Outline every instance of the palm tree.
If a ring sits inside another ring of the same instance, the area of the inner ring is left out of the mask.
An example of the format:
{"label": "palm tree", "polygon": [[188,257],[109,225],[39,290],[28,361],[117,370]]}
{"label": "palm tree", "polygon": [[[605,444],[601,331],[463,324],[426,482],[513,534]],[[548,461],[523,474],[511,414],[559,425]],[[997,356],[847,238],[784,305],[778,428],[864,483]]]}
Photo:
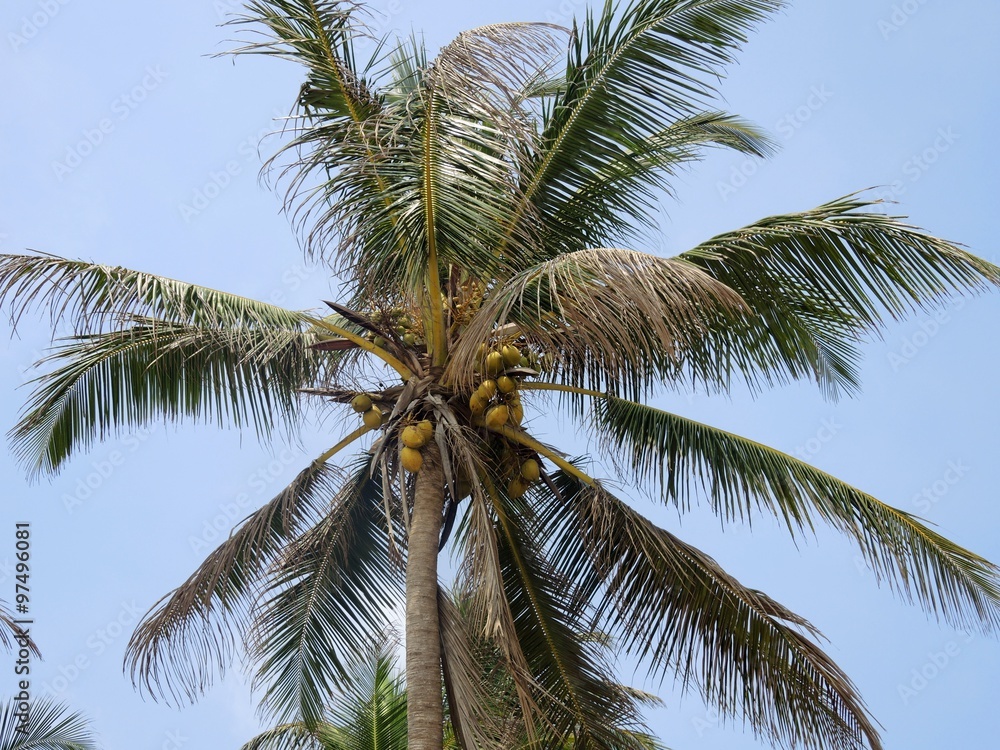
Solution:
{"label": "palm tree", "polygon": [[[668,675],[768,741],[810,748],[881,748],[874,725],[850,680],[817,645],[815,627],[761,592],[745,587],[702,552],[645,518],[575,461],[527,429],[561,403],[596,437],[621,474],[682,511],[703,500],[727,523],[770,512],[797,538],[822,520],[852,537],[876,576],[948,623],[991,631],[1000,621],[998,568],[925,527],[914,517],[797,460],[757,443],[645,404],[660,389],[726,391],[739,382],[756,389],[807,378],[829,396],[857,391],[859,344],[891,320],[1000,283],[1000,269],[851,195],[802,212],[771,216],[667,259],[631,249],[641,232],[656,229],[654,204],[674,173],[714,146],[764,156],[770,144],[753,126],[714,108],[716,82],[751,28],[782,7],[780,0],[632,0],[606,4],[568,31],[544,24],[501,24],[464,32],[430,61],[418,41],[381,46],[367,63],[355,58],[353,45],[366,33],[362,8],[335,0],[253,0],[242,23],[256,35],[237,51],[292,59],[306,68],[289,146],[276,161],[307,251],[348,282],[349,293],[324,312],[293,311],[143,272],[36,254],[0,257],[0,295],[15,320],[39,305],[75,325],[75,335],[56,346],[12,437],[30,472],[54,472],[76,451],[109,434],[160,419],[201,419],[255,429],[264,439],[320,409],[340,409],[344,434],[273,500],[247,518],[136,630],[127,658],[135,680],[156,695],[179,700],[197,697],[243,643],[257,665],[263,705],[280,721],[316,727],[366,634],[383,632],[393,606],[405,598],[409,747],[442,748],[442,680],[454,729],[463,747],[490,746],[490,697],[475,666],[475,644],[485,637],[498,651],[531,743],[618,748],[610,727],[638,726],[639,700],[617,686],[588,632],[605,634],[660,676]],[[438,581],[438,551],[450,542],[461,557],[458,589],[471,592],[469,618],[460,618]],[[330,459],[361,439],[368,448],[340,469]]]}
{"label": "palm tree", "polygon": [[[286,723],[263,732],[244,745],[240,750],[407,750],[407,694],[397,664],[398,639],[388,635],[375,641],[363,658],[349,665],[345,685],[331,701],[324,720],[311,725],[301,721]],[[534,746],[530,744],[517,714],[517,700],[512,693],[510,681],[503,678],[503,669],[495,651],[486,649],[479,653],[483,658],[480,665],[494,701],[493,725],[507,750],[529,750]],[[665,750],[652,736],[623,730],[621,747],[642,747],[646,750]],[[444,750],[460,750],[453,728],[446,717]],[[554,750],[571,750],[571,744],[553,746]]]}
{"label": "palm tree", "polygon": [[20,709],[18,701],[10,699],[0,707],[0,750],[95,750],[98,746],[86,721],[80,714],[71,712],[63,705],[44,699],[33,701],[28,714],[27,724],[23,724],[19,716]]}

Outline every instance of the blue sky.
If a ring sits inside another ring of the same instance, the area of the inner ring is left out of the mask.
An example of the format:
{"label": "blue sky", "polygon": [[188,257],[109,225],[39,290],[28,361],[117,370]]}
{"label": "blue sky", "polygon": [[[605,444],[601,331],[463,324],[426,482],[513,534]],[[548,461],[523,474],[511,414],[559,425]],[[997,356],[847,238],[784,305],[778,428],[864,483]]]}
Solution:
{"label": "blue sky", "polygon": [[[232,32],[216,26],[235,1],[95,5],[77,0],[9,0],[0,11],[0,133],[0,250],[13,253],[27,248],[134,267],[304,309],[337,292],[337,283],[303,261],[276,195],[256,180],[261,158],[273,151],[274,117],[286,114],[301,82],[297,68],[271,60],[218,58]],[[995,227],[998,101],[1000,5],[982,0],[946,4],[935,0],[800,1],[758,31],[721,88],[728,108],[768,128],[782,148],[768,163],[715,154],[677,180],[677,199],[663,201],[663,233],[646,247],[668,255],[768,214],[802,209],[874,185],[914,222],[998,262]],[[180,711],[143,699],[121,673],[123,651],[136,618],[187,576],[232,524],[273,495],[305,462],[331,444],[329,421],[305,433],[300,444],[261,446],[253,435],[201,425],[159,426],[97,445],[54,478],[30,485],[8,451],[0,452],[0,479],[5,489],[0,520],[0,598],[12,598],[13,523],[30,521],[33,535],[32,610],[45,660],[32,668],[36,695],[45,687],[89,716],[107,748],[237,747],[257,730],[254,703],[235,668],[196,705]],[[834,404],[806,385],[778,389],[756,398],[663,397],[661,405],[785,450],[934,523],[948,536],[993,560],[1000,560],[997,368],[1000,364],[1000,293],[901,321],[865,349],[863,394]],[[938,626],[859,570],[850,544],[825,530],[797,549],[769,519],[725,530],[705,511],[683,516],[643,504],[656,519],[714,556],[733,573],[809,618],[829,637],[828,652],[852,675],[893,749],[995,746],[1000,644]],[[375,0],[384,31],[423,30],[432,49],[465,28],[503,20],[566,21],[585,6],[573,0],[472,3]],[[742,727],[725,726],[692,695],[681,701],[670,683],[661,687],[668,707],[650,715],[655,732],[672,748],[762,748]],[[0,355],[1,425],[12,426],[28,391],[20,386],[49,336],[44,319],[25,320]],[[2,663],[1,693],[13,686],[13,667]],[[570,450],[587,450],[585,435]]]}

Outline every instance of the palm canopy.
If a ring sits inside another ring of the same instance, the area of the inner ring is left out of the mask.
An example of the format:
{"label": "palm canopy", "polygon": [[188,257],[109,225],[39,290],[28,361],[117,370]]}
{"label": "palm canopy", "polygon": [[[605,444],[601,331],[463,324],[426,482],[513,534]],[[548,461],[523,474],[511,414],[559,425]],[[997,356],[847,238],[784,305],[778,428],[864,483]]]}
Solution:
{"label": "palm canopy", "polygon": [[[76,334],[56,347],[12,439],[30,471],[55,471],[78,449],[114,431],[157,419],[206,419],[258,430],[301,423],[303,404],[346,411],[342,438],[306,467],[289,487],[243,522],[182,586],[159,603],[135,632],[128,658],[137,680],[158,695],[193,699],[242,644],[256,663],[265,707],[280,721],[320,726],[327,694],[344,684],[362,632],[379,633],[402,598],[432,626],[420,647],[438,648],[450,714],[462,746],[497,746],[474,650],[483,638],[499,653],[531,741],[570,740],[579,748],[629,746],[607,728],[637,725],[641,700],[617,687],[588,632],[606,632],[661,677],[669,675],[774,744],[815,748],[880,748],[877,732],[852,683],[816,644],[816,628],[761,592],[746,588],[705,555],[647,520],[558,450],[533,438],[526,426],[545,415],[547,390],[566,395],[575,417],[601,435],[624,479],[651,484],[680,510],[705,500],[727,524],[764,511],[782,519],[794,536],[822,521],[853,537],[875,574],[946,622],[992,631],[1000,620],[1000,582],[996,566],[927,529],[919,520],[785,454],[643,403],[660,388],[726,390],[743,381],[755,389],[808,378],[831,396],[857,389],[859,344],[894,318],[1000,283],[1000,269],[877,209],[863,194],[839,198],[810,210],[771,216],[666,259],[629,248],[637,231],[654,226],[652,207],[676,171],[715,147],[762,155],[770,145],[751,125],[715,108],[714,85],[751,28],[784,4],[766,0],[637,0],[606,4],[569,31],[543,24],[501,24],[462,33],[431,62],[418,43],[384,44],[367,64],[354,58],[354,41],[366,32],[361,7],[331,0],[256,0],[238,22],[255,35],[237,51],[288,58],[306,67],[290,144],[277,159],[307,250],[350,283],[351,294],[322,312],[295,312],[155,275],[35,254],[0,257],[0,296],[16,319],[38,305],[73,323]],[[436,552],[450,541],[461,557],[458,586],[469,593],[467,618],[457,617],[436,584]],[[441,676],[436,656],[429,668],[406,667],[410,693],[440,711]],[[345,469],[330,463],[335,454],[368,435],[368,449]],[[373,385],[373,361],[398,375],[398,385]],[[440,719],[430,719],[432,738],[413,747],[440,747]],[[356,429],[348,404],[364,416]]]}
{"label": "palm canopy", "polygon": [[95,750],[99,747],[85,718],[78,713],[69,711],[65,706],[44,698],[35,700],[31,704],[26,723],[22,723],[23,705],[13,698],[0,705],[0,750]]}

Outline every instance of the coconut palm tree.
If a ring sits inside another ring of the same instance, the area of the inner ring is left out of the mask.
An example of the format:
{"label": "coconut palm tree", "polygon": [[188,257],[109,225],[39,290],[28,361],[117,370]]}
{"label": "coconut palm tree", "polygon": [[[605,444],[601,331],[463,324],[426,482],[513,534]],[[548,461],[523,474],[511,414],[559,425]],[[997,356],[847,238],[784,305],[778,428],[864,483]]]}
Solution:
{"label": "coconut palm tree", "polygon": [[20,709],[18,701],[10,699],[0,707],[0,750],[96,750],[98,746],[85,718],[62,705],[46,699],[32,701],[26,725],[19,718]]}
{"label": "coconut palm tree", "polygon": [[[311,725],[301,721],[289,722],[263,732],[244,745],[241,750],[407,750],[406,690],[397,663],[398,638],[387,636],[376,640],[363,658],[349,665],[344,688],[332,697],[324,720]],[[508,750],[529,750],[533,747],[523,731],[523,723],[517,715],[517,703],[509,680],[504,679],[499,653],[492,649],[485,649],[479,652],[483,658],[480,666],[493,698],[494,711],[491,717],[494,728]],[[620,747],[642,747],[646,750],[665,750],[649,734],[623,731]],[[446,716],[444,750],[459,750],[459,745],[452,726]],[[554,750],[571,750],[571,744],[551,745]]]}
{"label": "coconut palm tree", "polygon": [[[253,0],[238,23],[253,35],[238,52],[287,58],[306,67],[288,146],[275,161],[307,252],[348,282],[346,295],[320,312],[294,311],[139,271],[35,254],[0,258],[0,295],[15,320],[38,305],[76,326],[74,336],[56,344],[12,439],[30,472],[55,472],[73,453],[114,432],[158,420],[200,419],[255,429],[264,439],[321,409],[339,410],[343,434],[273,500],[247,518],[136,630],[127,658],[136,681],[155,695],[194,699],[244,644],[257,667],[264,707],[280,721],[316,727],[365,635],[383,631],[394,606],[404,599],[409,747],[442,748],[442,682],[453,727],[463,747],[492,746],[489,693],[476,667],[475,644],[485,638],[498,652],[532,744],[621,747],[613,728],[639,724],[639,700],[618,687],[588,632],[603,633],[662,677],[667,675],[770,742],[812,748],[881,748],[875,727],[851,681],[818,646],[815,627],[766,595],[744,586],[703,553],[641,515],[577,460],[538,440],[536,425],[561,404],[594,435],[621,475],[682,510],[705,501],[727,525],[765,512],[782,520],[794,538],[823,521],[853,538],[875,575],[949,624],[991,631],[1000,621],[998,568],[857,488],[759,443],[647,405],[663,389],[723,392],[742,382],[757,390],[796,380],[813,380],[827,396],[857,391],[859,344],[891,320],[1000,283],[1000,269],[879,209],[862,194],[838,198],[813,209],[771,216],[667,259],[634,249],[643,231],[656,230],[655,204],[675,173],[714,147],[764,156],[769,143],[752,125],[714,108],[715,84],[752,28],[784,5],[778,0],[628,0],[606,4],[567,30],[544,24],[503,24],[465,31],[430,61],[420,43],[379,44],[368,62],[355,58],[355,44],[366,34],[363,8],[334,0]],[[450,543],[462,562],[456,587],[472,593],[462,619],[439,582],[438,552]],[[358,442],[359,456],[334,465],[333,456]]]}

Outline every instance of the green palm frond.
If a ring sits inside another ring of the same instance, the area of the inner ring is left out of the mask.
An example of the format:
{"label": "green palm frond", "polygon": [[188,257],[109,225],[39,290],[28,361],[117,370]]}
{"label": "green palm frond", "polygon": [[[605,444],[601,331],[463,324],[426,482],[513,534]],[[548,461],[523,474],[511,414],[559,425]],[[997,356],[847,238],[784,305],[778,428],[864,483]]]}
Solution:
{"label": "green palm frond", "polygon": [[80,713],[72,712],[65,706],[45,698],[32,699],[26,731],[18,731],[20,724],[18,703],[11,698],[0,707],[0,750],[97,750],[98,744],[88,722]]}
{"label": "green palm frond", "polygon": [[138,318],[125,329],[79,336],[59,344],[36,366],[54,368],[34,380],[35,388],[11,434],[15,453],[33,474],[56,472],[73,453],[122,430],[138,427],[157,419],[172,421],[189,418],[239,427],[252,426],[261,438],[281,424],[292,432],[300,421],[300,389],[312,383],[328,363],[335,370],[335,356],[309,348],[318,340],[317,335],[290,329],[251,327],[232,329]]}
{"label": "green palm frond", "polygon": [[929,612],[958,627],[992,631],[1000,625],[1000,568],[922,525],[915,516],[895,508],[795,458],[742,437],[661,410],[614,398],[596,401],[594,412],[609,451],[633,469],[635,480],[659,484],[665,498],[684,509],[690,506],[699,490],[704,491],[717,514],[728,521],[745,519],[760,511],[773,513],[796,535],[810,528],[820,519],[853,538],[873,572],[909,601],[915,600]]}
{"label": "green palm frond", "polygon": [[731,373],[741,375],[752,385],[770,385],[790,378],[813,377],[829,394],[857,389],[857,344],[862,335],[876,332],[884,326],[886,316],[892,319],[939,304],[950,295],[1000,286],[1000,269],[947,241],[931,236],[897,218],[866,210],[879,203],[853,195],[829,202],[810,211],[769,217],[741,229],[720,235],[679,256],[738,292],[755,314],[736,324],[713,331],[705,344],[717,352],[717,368],[726,383]]}
{"label": "green palm frond", "polygon": [[[571,241],[577,226],[560,226],[552,219],[610,164],[617,162],[664,128],[666,124],[698,114],[715,99],[714,84],[751,28],[785,4],[777,0],[633,0],[622,4],[607,2],[598,14],[588,16],[571,43],[564,88],[546,107],[540,145],[534,158],[522,165],[525,197],[509,221],[511,227],[533,218],[531,209],[537,210],[557,247],[575,249],[585,244]],[[613,210],[599,206],[600,216],[613,228],[620,226]]]}
{"label": "green palm frond", "polygon": [[[708,148],[725,148],[756,157],[765,157],[773,151],[773,142],[758,128],[735,116],[718,112],[705,112],[681,119],[633,144],[597,169],[553,213],[548,222],[561,230],[546,235],[546,245],[552,255],[559,246],[568,252],[583,247],[597,247],[613,242],[629,242],[641,227],[658,232],[656,209],[664,195],[673,196],[672,180],[683,168],[701,159]],[[564,232],[565,227],[573,227],[572,232]]]}
{"label": "green palm frond", "polygon": [[337,743],[340,738],[339,728],[322,723],[317,724],[313,729],[309,729],[301,722],[290,722],[275,726],[257,735],[243,745],[239,750],[332,750],[341,748]]}
{"label": "green palm frond", "polygon": [[183,700],[194,701],[212,682],[215,671],[223,673],[248,630],[258,594],[272,564],[283,552],[288,544],[320,520],[344,487],[344,472],[321,461],[314,461],[274,498],[243,521],[182,585],[158,602],[137,626],[126,651],[125,670],[131,673],[133,682],[153,696],[176,702]]}
{"label": "green palm frond", "polygon": [[402,599],[402,571],[391,559],[381,482],[369,476],[368,462],[362,462],[339,492],[322,520],[289,545],[274,565],[264,588],[260,593],[251,628],[251,657],[258,665],[255,684],[263,690],[261,706],[281,722],[298,717],[310,727],[323,720],[327,697],[349,677],[348,662],[365,648],[358,633],[382,633],[389,627],[388,617]]}
{"label": "green palm frond", "polygon": [[11,318],[15,323],[27,312],[37,308],[48,308],[54,329],[64,318],[68,318],[76,333],[100,332],[137,316],[172,322],[233,329],[251,327],[286,330],[298,330],[314,322],[309,316],[255,300],[139,271],[66,259],[52,255],[39,253],[31,255],[0,254],[0,306],[9,305]]}
{"label": "green palm frond", "polygon": [[641,728],[634,700],[609,677],[592,644],[581,636],[581,601],[574,595],[574,587],[546,558],[540,542],[543,536],[537,518],[526,502],[511,499],[501,492],[492,495],[498,528],[498,553],[503,566],[504,586],[514,617],[520,648],[526,657],[541,714],[531,718],[545,723],[536,728],[540,737],[555,746],[570,741],[577,747],[643,748],[636,734],[634,744],[620,744],[631,736],[620,731]]}
{"label": "green palm frond", "polygon": [[539,513],[556,553],[557,567],[598,602],[597,626],[618,637],[621,647],[637,654],[661,677],[672,671],[683,689],[696,685],[705,701],[725,716],[740,718],[759,735],[777,745],[822,749],[858,750],[881,747],[875,727],[851,681],[807,636],[819,636],[811,625],[762,593],[745,588],[705,554],[659,528],[602,487],[587,487],[562,471],[554,478],[561,498],[550,498]]}
{"label": "green palm frond", "polygon": [[340,744],[323,742],[328,750],[407,750],[407,701],[402,677],[398,672],[396,655],[397,639],[386,630],[381,637],[369,646],[369,652],[348,666],[348,683],[333,700],[329,715],[328,723],[339,730]]}
{"label": "green palm frond", "polygon": [[747,313],[741,299],[730,289],[688,263],[624,249],[596,249],[569,253],[520,273],[490,295],[466,329],[456,350],[448,376],[462,383],[472,378],[477,349],[500,326],[511,324],[532,343],[559,358],[558,380],[575,385],[614,391],[639,398],[668,373],[675,373],[680,362],[691,359],[690,351],[700,352],[703,332]]}

